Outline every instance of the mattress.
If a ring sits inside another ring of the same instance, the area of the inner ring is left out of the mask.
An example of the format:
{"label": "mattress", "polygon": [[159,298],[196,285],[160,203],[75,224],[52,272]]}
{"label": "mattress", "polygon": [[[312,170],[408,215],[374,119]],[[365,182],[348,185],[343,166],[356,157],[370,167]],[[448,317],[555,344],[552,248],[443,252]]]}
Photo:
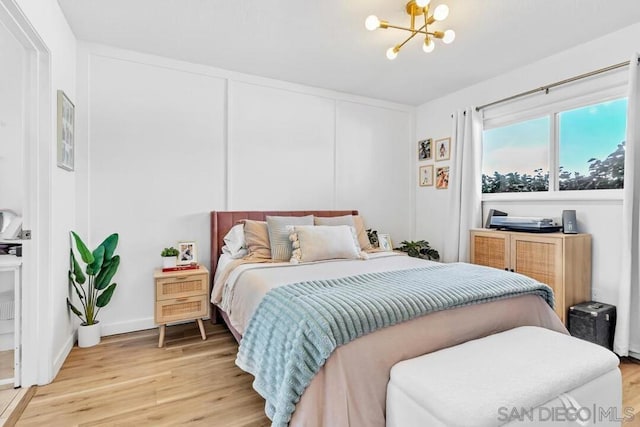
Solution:
{"label": "mattress", "polygon": [[[231,325],[239,332],[243,333],[257,307],[266,293],[273,289],[287,284],[316,279],[331,279],[366,273],[399,270],[424,266],[427,261],[392,252],[369,253],[369,260],[335,260],[315,262],[302,264],[280,263],[247,263],[236,266],[225,260],[225,267],[234,269],[227,275],[226,280],[216,280],[212,294],[212,303],[217,304],[228,314]],[[218,279],[224,278],[218,274]],[[221,296],[216,299],[216,293]]]}
{"label": "mattress", "polygon": [[[539,326],[565,333],[566,329],[546,302],[538,296],[528,295],[519,297],[438,312],[376,331],[337,348],[306,389],[297,405],[290,426],[304,426],[349,425],[353,427],[381,427],[385,425],[386,391],[392,366],[398,362],[474,339],[520,326],[529,325]],[[239,261],[229,264],[228,271],[221,275],[214,285],[212,301],[227,312],[231,325],[242,333],[265,294],[276,287],[301,281],[325,278],[335,278],[371,272],[390,271],[424,266],[427,261],[393,253],[375,253],[367,260],[344,260],[294,265],[287,263],[243,264]]]}

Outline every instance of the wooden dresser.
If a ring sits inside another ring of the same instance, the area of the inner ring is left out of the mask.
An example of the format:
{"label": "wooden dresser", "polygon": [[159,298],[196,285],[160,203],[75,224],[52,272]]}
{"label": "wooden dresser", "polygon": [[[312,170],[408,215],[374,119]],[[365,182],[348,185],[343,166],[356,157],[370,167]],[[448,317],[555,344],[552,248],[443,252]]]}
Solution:
{"label": "wooden dresser", "polygon": [[591,300],[591,234],[536,233],[513,232],[482,229],[473,229],[470,234],[470,263],[483,265],[523,274],[550,286],[554,292],[556,306],[555,311],[566,326],[569,306]]}
{"label": "wooden dresser", "polygon": [[209,272],[203,265],[197,269],[168,272],[164,272],[160,269],[156,270],[154,275],[155,285],[155,323],[159,325],[159,348],[164,345],[165,328],[167,323],[194,320],[198,323],[202,339],[206,339],[202,318],[209,316]]}

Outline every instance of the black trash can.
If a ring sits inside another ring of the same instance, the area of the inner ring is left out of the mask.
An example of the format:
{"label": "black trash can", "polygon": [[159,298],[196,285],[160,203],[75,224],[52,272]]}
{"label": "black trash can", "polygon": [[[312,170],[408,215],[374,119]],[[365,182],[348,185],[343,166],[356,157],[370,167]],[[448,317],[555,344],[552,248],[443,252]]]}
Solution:
{"label": "black trash can", "polygon": [[569,307],[569,331],[571,335],[600,345],[612,350],[615,330],[616,318],[616,306],[593,301],[589,301]]}

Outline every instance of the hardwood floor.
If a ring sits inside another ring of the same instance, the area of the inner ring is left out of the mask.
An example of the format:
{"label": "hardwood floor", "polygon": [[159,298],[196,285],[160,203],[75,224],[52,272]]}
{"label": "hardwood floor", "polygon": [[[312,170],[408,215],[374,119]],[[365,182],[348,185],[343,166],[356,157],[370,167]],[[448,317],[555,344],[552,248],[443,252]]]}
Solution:
{"label": "hardwood floor", "polygon": [[[166,344],[165,348],[157,348],[158,333],[156,329],[103,338],[101,345],[88,349],[74,348],[53,383],[39,388],[19,420],[17,426],[170,426],[183,424],[209,426],[268,426],[271,422],[264,416],[264,402],[251,387],[252,377],[236,367],[234,363],[237,345],[230,332],[224,326],[205,323],[208,339],[202,342],[197,327],[192,323],[167,328]],[[640,413],[640,364],[624,359],[621,364],[624,386],[624,407],[634,407]],[[624,426],[640,425],[640,417],[634,421]]]}
{"label": "hardwood floor", "polygon": [[74,348],[53,383],[37,388],[36,394],[18,422],[17,426],[87,426],[110,425],[133,426],[189,425],[216,426],[266,426],[271,424],[264,414],[264,400],[250,387],[253,377],[241,371],[234,363],[237,345],[230,332],[224,326],[205,323],[208,339],[202,342],[197,326],[193,323],[168,327],[166,333],[166,347],[158,348],[158,329],[103,338],[101,345],[88,349]]}

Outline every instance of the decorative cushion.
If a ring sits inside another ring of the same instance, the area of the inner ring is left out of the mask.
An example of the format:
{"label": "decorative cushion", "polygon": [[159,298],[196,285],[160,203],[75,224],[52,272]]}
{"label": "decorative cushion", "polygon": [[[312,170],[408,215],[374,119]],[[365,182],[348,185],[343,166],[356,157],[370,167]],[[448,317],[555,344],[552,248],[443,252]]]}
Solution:
{"label": "decorative cushion", "polygon": [[314,217],[315,225],[337,226],[335,225],[347,225],[355,227],[359,245],[362,250],[368,250],[373,248],[369,240],[362,217],[358,215],[355,216],[351,215],[343,215],[345,216],[329,217]]}
{"label": "decorative cushion", "polygon": [[271,254],[268,229],[267,223],[263,221],[247,220],[240,221],[244,224],[244,236],[248,253],[249,253],[246,258],[251,259],[271,259]]}
{"label": "decorative cushion", "polygon": [[271,250],[271,256],[274,261],[288,261],[291,257],[291,242],[289,239],[289,232],[286,226],[295,225],[309,225],[313,226],[314,222],[314,215],[309,215],[307,216],[298,217],[290,216],[268,216],[266,217],[268,228],[269,241]]}
{"label": "decorative cushion", "polygon": [[317,217],[319,216],[314,217],[314,224],[317,226],[331,226],[346,225],[355,227],[354,220],[354,215],[343,215],[345,216],[327,217]]}
{"label": "decorative cushion", "polygon": [[235,224],[224,237],[224,245],[221,252],[228,254],[235,259],[241,258],[246,255],[247,255],[246,244],[244,233],[244,224]]}
{"label": "decorative cushion", "polygon": [[356,231],[357,236],[360,247],[363,250],[369,250],[374,249],[370,242],[366,231],[366,227],[363,219],[361,215],[357,215],[353,216],[353,220]]}
{"label": "decorative cushion", "polygon": [[354,226],[338,225],[336,226],[292,226],[288,227],[290,231],[289,237],[292,243],[293,252],[290,261],[292,263],[308,262],[332,259],[366,259],[367,255],[360,250]]}

